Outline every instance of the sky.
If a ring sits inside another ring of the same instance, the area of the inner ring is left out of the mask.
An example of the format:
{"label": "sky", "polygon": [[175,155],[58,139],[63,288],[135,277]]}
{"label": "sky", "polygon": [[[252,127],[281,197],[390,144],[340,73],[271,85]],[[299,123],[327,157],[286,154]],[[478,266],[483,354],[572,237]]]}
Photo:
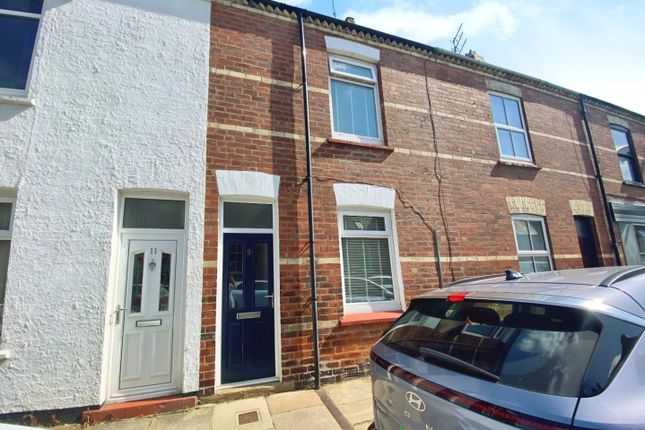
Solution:
{"label": "sky", "polygon": [[333,16],[332,1],[338,18],[354,17],[357,24],[440,48],[452,49],[451,40],[462,22],[466,42],[463,53],[474,49],[489,63],[531,76],[610,102],[645,116],[645,1],[639,0],[449,0],[282,0],[282,2],[327,15]]}

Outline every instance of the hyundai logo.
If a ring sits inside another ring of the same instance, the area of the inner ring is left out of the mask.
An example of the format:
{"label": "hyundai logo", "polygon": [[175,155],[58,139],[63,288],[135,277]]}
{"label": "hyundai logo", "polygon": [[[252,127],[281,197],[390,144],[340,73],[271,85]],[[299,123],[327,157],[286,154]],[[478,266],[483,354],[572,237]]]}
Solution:
{"label": "hyundai logo", "polygon": [[408,403],[416,410],[420,412],[421,412],[425,411],[426,407],[426,406],[423,400],[416,394],[412,392],[408,391],[407,393],[406,391],[405,397]]}

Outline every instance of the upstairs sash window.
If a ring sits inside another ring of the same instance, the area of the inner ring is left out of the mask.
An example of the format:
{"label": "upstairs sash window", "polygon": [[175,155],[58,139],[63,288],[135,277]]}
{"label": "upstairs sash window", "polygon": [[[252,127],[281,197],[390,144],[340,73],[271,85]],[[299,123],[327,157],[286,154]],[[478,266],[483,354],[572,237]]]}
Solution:
{"label": "upstairs sash window", "polygon": [[638,159],[633,146],[630,135],[628,130],[618,126],[611,126],[611,133],[617,154],[621,172],[624,182],[642,183],[642,180],[638,163]]}
{"label": "upstairs sash window", "polygon": [[0,0],[0,89],[9,92],[20,92],[26,90],[30,71],[36,38],[43,5],[43,0]]}
{"label": "upstairs sash window", "polygon": [[376,65],[336,56],[330,54],[329,58],[330,80],[330,91],[332,118],[333,134],[335,138],[356,141],[364,143],[374,143],[378,144],[383,142],[381,129],[380,106],[378,94],[378,84]]}
{"label": "upstairs sash window", "polygon": [[501,158],[529,162],[533,162],[527,136],[526,127],[523,117],[520,99],[496,93],[490,93],[489,95]]}

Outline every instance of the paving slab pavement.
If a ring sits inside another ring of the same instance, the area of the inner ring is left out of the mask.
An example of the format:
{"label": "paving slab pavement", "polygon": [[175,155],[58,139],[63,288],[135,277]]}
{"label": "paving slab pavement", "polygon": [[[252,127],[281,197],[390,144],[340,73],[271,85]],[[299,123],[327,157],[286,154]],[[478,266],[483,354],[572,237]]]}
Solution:
{"label": "paving slab pavement", "polygon": [[334,416],[339,416],[338,420],[341,424],[344,430],[357,429],[366,429],[373,421],[373,412],[371,382],[370,377],[354,379],[338,383],[323,386],[320,394],[325,403]]}
{"label": "paving slab pavement", "polygon": [[[148,430],[154,418],[150,417],[142,417],[133,419],[115,421],[110,423],[97,424],[88,428],[98,430]],[[80,429],[82,426],[76,426],[74,427]]]}
{"label": "paving slab pavement", "polygon": [[213,417],[213,405],[208,405],[178,412],[159,415],[154,417],[148,430],[211,430]]}
{"label": "paving slab pavement", "polygon": [[273,416],[274,430],[294,430],[298,429],[317,430],[343,430],[327,408],[321,404],[321,405],[309,407],[302,409],[297,409],[287,412],[280,413]]}
{"label": "paving slab pavement", "polygon": [[213,430],[225,429],[228,430],[274,430],[272,418],[268,406],[266,398],[264,396],[238,400],[230,402],[217,404],[214,405],[212,418]]}
{"label": "paving slab pavement", "polygon": [[271,415],[292,411],[296,409],[301,409],[323,405],[322,401],[316,392],[312,390],[307,390],[303,391],[294,391],[275,394],[268,396],[267,401]]}
{"label": "paving slab pavement", "polygon": [[[189,409],[162,414],[150,417],[142,417],[131,419],[115,421],[116,422],[98,424],[87,428],[94,430],[176,430],[182,429],[199,430],[211,430],[211,425],[213,414],[213,405],[205,405],[193,409]],[[80,426],[67,426],[62,429],[70,428],[80,429]]]}
{"label": "paving slab pavement", "polygon": [[[324,386],[319,391],[304,390],[280,393],[200,406],[196,408],[162,414],[151,417],[143,417],[92,426],[90,430],[283,430],[366,430],[373,421],[371,386],[369,378],[361,378]],[[63,430],[70,428],[80,429],[80,426],[66,426]]]}
{"label": "paving slab pavement", "polygon": [[338,407],[343,416],[355,427],[360,424],[367,422],[368,424],[372,422],[373,418],[373,407],[371,399],[364,399],[341,404]]}
{"label": "paving slab pavement", "polygon": [[312,390],[306,390],[302,391],[288,392],[271,395],[267,398],[269,409],[272,415],[275,430],[283,430],[302,429],[305,422],[308,430],[342,430],[334,417],[326,407],[317,393]]}

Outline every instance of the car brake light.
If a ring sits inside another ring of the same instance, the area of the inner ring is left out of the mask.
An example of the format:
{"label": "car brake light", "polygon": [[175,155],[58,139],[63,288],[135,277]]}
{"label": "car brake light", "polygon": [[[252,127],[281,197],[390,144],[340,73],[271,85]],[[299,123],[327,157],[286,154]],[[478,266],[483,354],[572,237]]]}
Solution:
{"label": "car brake light", "polygon": [[459,292],[461,293],[450,294],[447,298],[449,302],[460,302],[464,301],[465,297],[470,293],[468,292]]}

